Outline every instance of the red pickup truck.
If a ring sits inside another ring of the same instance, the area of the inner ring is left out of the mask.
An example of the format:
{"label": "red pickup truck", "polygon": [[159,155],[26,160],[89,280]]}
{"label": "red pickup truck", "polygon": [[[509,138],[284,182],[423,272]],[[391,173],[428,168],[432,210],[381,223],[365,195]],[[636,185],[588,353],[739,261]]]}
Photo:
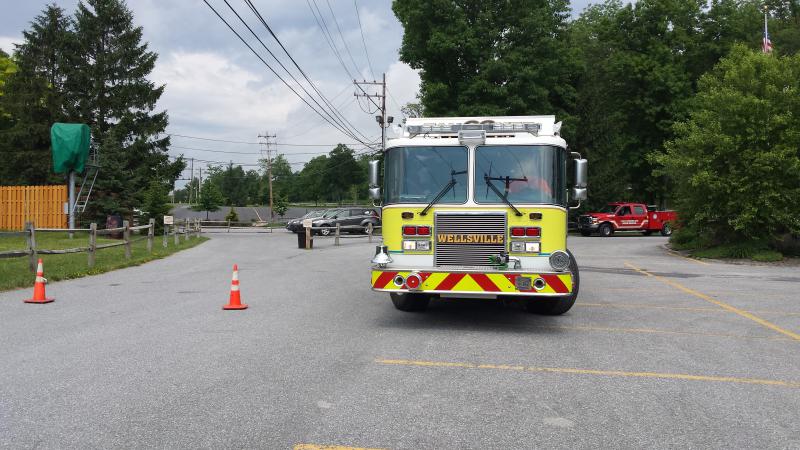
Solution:
{"label": "red pickup truck", "polygon": [[673,211],[657,211],[655,207],[637,203],[616,202],[608,204],[601,212],[593,212],[582,215],[578,218],[578,229],[583,236],[589,236],[596,232],[601,236],[607,237],[612,235],[616,231],[641,231],[645,236],[657,231],[664,236],[672,235],[672,225],[677,219],[677,213]]}

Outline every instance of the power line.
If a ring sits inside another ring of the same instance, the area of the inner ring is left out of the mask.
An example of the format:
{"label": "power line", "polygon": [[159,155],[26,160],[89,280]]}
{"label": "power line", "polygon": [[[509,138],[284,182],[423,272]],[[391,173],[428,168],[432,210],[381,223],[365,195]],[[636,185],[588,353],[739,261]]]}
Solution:
{"label": "power line", "polygon": [[345,49],[348,54],[352,64],[353,64],[356,73],[360,72],[359,71],[358,66],[355,61],[345,40],[337,19],[333,10],[330,3],[330,0],[326,0],[327,5],[332,17],[333,21],[336,26],[338,32],[343,45]]}
{"label": "power line", "polygon": [[[311,87],[319,96],[332,112],[338,116],[342,121],[348,125],[366,140],[366,136],[345,117],[324,95],[311,80],[290,53],[252,2],[251,0],[244,0],[254,14],[272,37],[278,44],[303,77]],[[358,138],[355,139],[360,141]]]}
{"label": "power line", "polygon": [[363,27],[360,18],[360,14],[358,9],[357,0],[354,0],[354,5],[356,12],[362,41],[369,69],[373,79],[376,79],[374,72],[368,52],[366,43],[364,35]]}
{"label": "power line", "polygon": [[[267,52],[294,81],[307,96],[330,118],[339,125],[345,134],[358,141],[360,140],[352,130],[356,128],[339,114],[338,116],[330,104],[306,77],[306,79],[312,87],[322,99],[331,112],[319,103],[275,55],[266,45],[241,16],[230,4],[227,0],[222,0],[244,26],[245,26]],[[265,24],[267,24],[257,11],[252,3],[246,0],[246,3],[261,21]],[[357,129],[357,133],[361,134]]]}
{"label": "power line", "polygon": [[261,56],[250,44],[246,42],[242,36],[237,32],[207,0],[203,0],[204,2],[214,13],[250,50],[272,73],[312,110],[335,128],[344,134],[352,137],[350,133],[340,127],[329,120],[319,111],[306,101],[306,99],[302,96],[279,75]]}

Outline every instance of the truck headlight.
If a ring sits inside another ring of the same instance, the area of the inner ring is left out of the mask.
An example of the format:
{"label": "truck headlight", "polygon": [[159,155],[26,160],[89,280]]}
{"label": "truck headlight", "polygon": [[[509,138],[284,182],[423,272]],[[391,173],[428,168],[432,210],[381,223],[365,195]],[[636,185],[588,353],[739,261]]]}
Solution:
{"label": "truck headlight", "polygon": [[403,249],[407,251],[430,251],[430,241],[424,240],[403,240]]}
{"label": "truck headlight", "polygon": [[554,270],[559,271],[564,271],[569,267],[570,263],[570,259],[569,255],[565,252],[560,250],[557,250],[550,255],[549,260],[550,264]]}
{"label": "truck headlight", "polygon": [[540,243],[538,242],[526,242],[525,245],[525,252],[530,253],[538,253],[540,250]]}

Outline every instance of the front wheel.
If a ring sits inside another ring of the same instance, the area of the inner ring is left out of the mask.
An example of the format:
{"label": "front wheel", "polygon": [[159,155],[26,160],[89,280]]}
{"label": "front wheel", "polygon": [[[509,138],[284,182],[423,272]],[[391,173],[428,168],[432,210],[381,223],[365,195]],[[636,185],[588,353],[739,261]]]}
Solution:
{"label": "front wheel", "polygon": [[425,310],[428,306],[430,301],[430,297],[426,295],[417,293],[405,293],[401,294],[397,293],[390,293],[391,300],[397,310],[408,312],[419,311]]}
{"label": "front wheel", "polygon": [[579,293],[580,279],[579,271],[576,260],[571,252],[566,250],[570,257],[570,269],[572,273],[573,284],[573,288],[572,292],[569,296],[552,298],[534,298],[529,300],[526,305],[526,310],[529,312],[542,315],[560,315],[565,313],[571,309],[575,302]]}
{"label": "front wheel", "polygon": [[670,236],[672,233],[672,229],[670,224],[668,223],[664,223],[660,232],[662,236]]}
{"label": "front wheel", "polygon": [[614,231],[611,225],[607,223],[600,225],[599,232],[599,234],[604,237],[609,237],[613,235]]}

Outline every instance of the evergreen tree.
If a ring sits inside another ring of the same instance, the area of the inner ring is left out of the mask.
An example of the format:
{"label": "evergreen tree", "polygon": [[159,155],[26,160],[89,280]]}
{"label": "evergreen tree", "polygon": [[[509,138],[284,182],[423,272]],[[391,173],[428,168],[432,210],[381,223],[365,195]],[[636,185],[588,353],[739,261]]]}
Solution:
{"label": "evergreen tree", "polygon": [[75,22],[76,37],[79,44],[78,63],[74,76],[70,78],[70,91],[72,98],[68,104],[74,107],[74,115],[92,128],[93,146],[98,150],[101,167],[87,213],[89,218],[102,220],[105,214],[116,213],[130,215],[133,207],[142,202],[142,194],[153,180],[168,184],[172,184],[186,165],[181,158],[171,163],[167,153],[170,138],[163,135],[168,122],[167,112],[154,112],[156,103],[164,91],[164,86],[157,86],[147,78],[153,69],[157,57],[142,40],[142,28],[134,26],[132,14],[123,0],[86,0],[78,4]]}
{"label": "evergreen tree", "polygon": [[207,211],[206,218],[208,221],[208,212],[214,212],[220,209],[220,206],[223,201],[223,197],[216,184],[208,178],[203,184],[198,204],[193,209],[197,211]]}
{"label": "evergreen tree", "polygon": [[53,175],[49,133],[52,123],[60,121],[69,121],[73,118],[68,112],[66,94],[69,77],[74,74],[73,59],[75,44],[72,21],[59,6],[49,5],[31,24],[31,29],[23,32],[23,42],[15,52],[16,70],[7,77],[4,88],[4,94],[0,99],[0,111],[4,112],[6,122],[0,143],[3,162],[0,166],[0,184],[43,184],[64,183],[64,177]]}
{"label": "evergreen tree", "polygon": [[171,207],[169,203],[168,190],[166,186],[161,182],[155,180],[150,182],[148,188],[144,193],[143,198],[142,209],[146,220],[155,219],[155,225],[156,234],[161,234],[163,230],[163,217],[169,214]]}

